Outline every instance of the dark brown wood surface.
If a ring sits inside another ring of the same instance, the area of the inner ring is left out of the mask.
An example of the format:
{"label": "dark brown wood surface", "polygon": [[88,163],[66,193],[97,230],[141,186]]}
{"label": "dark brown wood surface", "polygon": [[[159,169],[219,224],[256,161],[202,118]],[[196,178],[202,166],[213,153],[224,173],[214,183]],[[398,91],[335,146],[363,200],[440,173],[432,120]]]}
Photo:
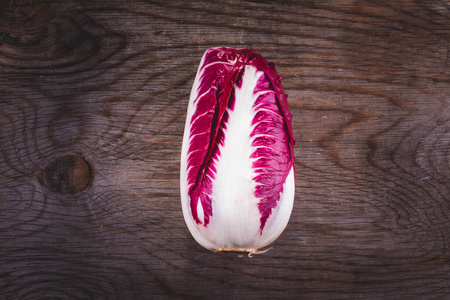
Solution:
{"label": "dark brown wood surface", "polygon": [[[450,299],[450,4],[446,1],[185,1],[100,1],[2,0],[0,6],[0,299],[138,299],[145,298],[246,299],[334,299],[349,298],[372,299]],[[289,98],[296,140],[296,193],[294,209],[289,225],[268,253],[251,257],[234,253],[212,253],[195,243],[183,221],[179,194],[179,156],[189,94],[200,58],[207,48],[219,46],[254,48],[276,65]]]}

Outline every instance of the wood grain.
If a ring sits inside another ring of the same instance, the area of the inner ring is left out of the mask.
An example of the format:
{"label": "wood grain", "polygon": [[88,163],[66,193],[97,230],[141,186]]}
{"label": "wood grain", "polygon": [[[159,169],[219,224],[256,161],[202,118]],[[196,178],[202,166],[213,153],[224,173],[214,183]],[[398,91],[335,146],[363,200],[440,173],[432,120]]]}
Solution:
{"label": "wood grain", "polygon": [[[244,299],[340,299],[347,298],[374,299],[444,299],[450,297],[450,5],[444,1],[226,1],[96,1],[12,0],[0,2],[0,295],[2,299],[142,299],[147,298]],[[179,196],[179,156],[189,93],[200,58],[206,49],[217,46],[257,48],[268,60],[275,62],[290,101],[296,143],[296,200],[290,224],[268,253],[250,258],[236,254],[211,253],[197,245],[184,225]],[[75,155],[84,158],[92,170],[92,180],[85,190],[67,193],[45,187],[40,176],[54,159]]]}

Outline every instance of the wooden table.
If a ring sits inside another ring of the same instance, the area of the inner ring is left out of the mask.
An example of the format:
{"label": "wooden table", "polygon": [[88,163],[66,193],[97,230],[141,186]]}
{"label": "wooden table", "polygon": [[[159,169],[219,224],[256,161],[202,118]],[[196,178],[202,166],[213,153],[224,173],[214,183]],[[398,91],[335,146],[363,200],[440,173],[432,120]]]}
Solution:
{"label": "wooden table", "polygon": [[[450,7],[447,1],[165,1],[99,1],[9,0],[0,4],[0,299],[121,299],[164,298],[220,299],[339,299],[343,298],[388,299],[450,299]],[[295,136],[296,198],[290,223],[269,252],[251,257],[234,253],[211,253],[197,244],[188,231],[182,216],[179,193],[179,162],[188,98],[200,58],[206,49],[221,46],[257,48],[264,57],[275,63],[289,97]]]}

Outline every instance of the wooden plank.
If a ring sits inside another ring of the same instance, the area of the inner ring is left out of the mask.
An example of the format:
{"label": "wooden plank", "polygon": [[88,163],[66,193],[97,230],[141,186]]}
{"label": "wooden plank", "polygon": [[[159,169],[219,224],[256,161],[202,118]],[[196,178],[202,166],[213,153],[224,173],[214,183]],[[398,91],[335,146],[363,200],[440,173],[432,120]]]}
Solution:
{"label": "wooden plank", "polygon": [[[449,79],[450,7],[445,1],[187,1],[85,1],[17,0],[0,2],[0,298],[4,299],[75,298],[208,298],[403,299],[408,297],[442,299],[450,297],[450,130]],[[243,255],[208,252],[195,243],[184,224],[179,197],[179,156],[189,93],[201,55],[207,48],[218,46],[257,48],[268,60],[275,62],[290,101],[296,144],[296,200],[290,224],[269,252],[249,258]],[[67,177],[57,177],[58,169]]]}

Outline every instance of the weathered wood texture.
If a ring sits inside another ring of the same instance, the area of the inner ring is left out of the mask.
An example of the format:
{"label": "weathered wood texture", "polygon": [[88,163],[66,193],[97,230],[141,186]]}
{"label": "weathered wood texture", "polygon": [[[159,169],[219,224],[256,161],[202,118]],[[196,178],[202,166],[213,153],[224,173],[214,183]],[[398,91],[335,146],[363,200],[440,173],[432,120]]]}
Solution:
{"label": "weathered wood texture", "polygon": [[[87,1],[13,0],[0,3],[0,299],[37,299],[42,298],[135,299],[156,297],[209,299],[306,298],[404,299],[410,296],[426,299],[450,298],[450,56],[450,7],[447,1],[186,1]],[[249,47],[259,49],[262,55],[275,62],[290,100],[296,144],[296,200],[290,224],[268,253],[250,258],[236,254],[216,254],[203,249],[193,240],[184,224],[179,197],[179,156],[189,93],[199,61],[205,49],[216,46]]]}

